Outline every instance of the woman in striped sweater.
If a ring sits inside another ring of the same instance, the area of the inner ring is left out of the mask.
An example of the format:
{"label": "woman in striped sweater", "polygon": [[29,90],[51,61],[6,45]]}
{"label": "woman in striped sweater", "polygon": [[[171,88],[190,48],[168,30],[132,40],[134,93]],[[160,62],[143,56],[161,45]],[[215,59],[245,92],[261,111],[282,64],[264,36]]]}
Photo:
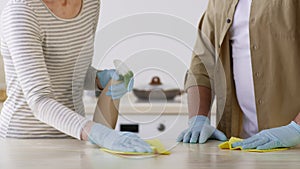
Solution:
{"label": "woman in striped sweater", "polygon": [[[103,147],[115,150],[138,152],[151,152],[151,147],[133,133],[123,133],[108,128],[100,124],[87,120],[84,116],[84,108],[82,100],[83,89],[94,89],[97,79],[100,88],[105,86],[115,72],[114,70],[106,70],[99,73],[91,66],[94,46],[94,37],[98,19],[100,4],[99,0],[10,0],[2,13],[1,22],[2,35],[1,40],[1,50],[4,60],[6,76],[8,98],[5,103],[0,116],[0,138],[64,138],[70,136],[79,139],[91,142]],[[120,93],[120,97],[127,91],[123,82],[112,88],[120,91],[111,91]]]}

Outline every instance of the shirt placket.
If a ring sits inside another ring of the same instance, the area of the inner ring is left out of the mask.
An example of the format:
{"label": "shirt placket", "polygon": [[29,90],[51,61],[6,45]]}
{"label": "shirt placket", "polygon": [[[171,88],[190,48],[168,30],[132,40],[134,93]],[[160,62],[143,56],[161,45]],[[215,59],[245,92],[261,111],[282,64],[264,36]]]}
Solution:
{"label": "shirt placket", "polygon": [[256,14],[259,9],[259,0],[252,0],[250,15],[249,26],[250,46],[251,55],[252,63],[253,79],[255,94],[256,107],[257,111],[258,120],[258,124],[259,126],[260,113],[261,115],[265,106],[264,94],[265,88],[264,79],[263,81],[264,76],[263,65],[265,65],[266,60],[265,60],[261,51],[261,46],[257,29],[259,23],[258,22]]}

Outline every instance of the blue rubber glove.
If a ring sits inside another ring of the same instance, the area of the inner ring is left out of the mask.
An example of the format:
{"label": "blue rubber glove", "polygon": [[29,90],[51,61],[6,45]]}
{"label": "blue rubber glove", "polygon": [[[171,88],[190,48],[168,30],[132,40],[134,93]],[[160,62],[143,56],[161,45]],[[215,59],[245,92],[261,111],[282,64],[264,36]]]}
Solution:
{"label": "blue rubber glove", "polygon": [[109,87],[108,92],[105,94],[112,97],[112,99],[119,99],[128,92],[132,91],[134,83],[134,79],[131,77],[129,78],[125,76],[124,77],[122,76],[121,75],[119,76],[123,78],[122,83],[115,84]]}
{"label": "blue rubber glove", "polygon": [[90,132],[88,136],[91,143],[96,144],[102,147],[112,150],[126,152],[137,152],[148,153],[152,152],[152,150],[149,144],[148,144],[140,138],[140,137],[133,133],[125,132],[121,132],[108,128],[105,126],[101,124],[95,123],[92,127]]}
{"label": "blue rubber glove", "polygon": [[105,69],[105,70],[98,72],[97,71],[97,76],[100,83],[103,88],[105,88],[105,87],[112,78],[115,80],[118,80],[119,79],[119,75],[117,74],[115,69]]}
{"label": "blue rubber glove", "polygon": [[285,126],[264,130],[253,136],[240,142],[232,143],[232,147],[242,146],[243,149],[254,149],[263,150],[276,148],[283,147],[292,147],[297,145],[300,144],[300,125],[296,124],[293,120],[290,124]]}
{"label": "blue rubber glove", "polygon": [[133,75],[132,71],[130,71],[126,74],[124,76],[117,73],[115,69],[111,69],[107,70],[107,69],[97,73],[97,76],[102,87],[105,87],[111,79],[115,80],[116,81],[120,81],[120,83],[114,84],[110,86],[107,93],[106,94],[107,96],[111,96],[113,100],[118,99],[119,99],[128,92],[131,91],[132,91],[133,85],[134,84]]}
{"label": "blue rubber glove", "polygon": [[209,139],[215,139],[223,141],[225,141],[228,139],[227,138],[224,133],[223,133],[212,126],[210,125],[210,121],[207,117],[202,115],[197,115],[199,116],[195,116],[189,119],[189,128],[185,130],[178,136],[177,140],[178,142],[191,143],[198,143],[202,144],[206,142]]}

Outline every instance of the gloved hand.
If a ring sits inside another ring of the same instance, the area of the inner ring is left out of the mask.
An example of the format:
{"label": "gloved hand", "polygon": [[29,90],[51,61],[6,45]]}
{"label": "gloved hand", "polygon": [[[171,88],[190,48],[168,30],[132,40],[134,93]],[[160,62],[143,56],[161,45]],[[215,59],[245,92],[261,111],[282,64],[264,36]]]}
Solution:
{"label": "gloved hand", "polygon": [[107,93],[106,94],[107,96],[111,96],[113,100],[118,99],[119,99],[128,92],[132,90],[134,81],[133,78],[133,73],[134,72],[130,71],[126,74],[124,76],[117,73],[115,69],[111,69],[107,70],[107,69],[97,73],[97,76],[102,87],[105,87],[111,79],[116,81],[120,81],[120,83],[114,84],[110,86]]}
{"label": "gloved hand", "polygon": [[205,116],[201,115],[197,115],[189,119],[189,128],[185,130],[178,136],[177,140],[178,142],[191,143],[200,143],[200,144],[204,143],[209,139],[215,139],[223,141],[225,141],[228,139],[227,138],[224,133],[223,133],[212,126],[210,124],[210,120]]}
{"label": "gloved hand", "polygon": [[232,147],[242,146],[243,149],[257,149],[261,150],[277,148],[282,147],[291,147],[300,144],[300,125],[296,124],[293,120],[290,124],[285,126],[264,130],[253,136],[240,142],[232,143]]}
{"label": "gloved hand", "polygon": [[96,123],[92,126],[88,136],[90,142],[98,145],[105,148],[112,150],[126,152],[139,152],[148,153],[152,152],[150,145],[143,141],[140,137],[133,133],[125,132],[119,132],[111,129],[101,124]]}
{"label": "gloved hand", "polygon": [[112,99],[119,99],[128,92],[132,91],[134,83],[133,74],[133,73],[134,72],[130,71],[128,73],[123,76],[124,75],[119,75],[118,81],[122,81],[122,83],[115,84],[109,87],[108,92],[105,94],[112,97]]}
{"label": "gloved hand", "polygon": [[119,75],[117,74],[115,69],[105,69],[105,70],[98,72],[97,71],[97,76],[100,83],[102,87],[102,88],[106,88],[105,87],[108,83],[114,76],[115,79],[113,80],[117,80]]}

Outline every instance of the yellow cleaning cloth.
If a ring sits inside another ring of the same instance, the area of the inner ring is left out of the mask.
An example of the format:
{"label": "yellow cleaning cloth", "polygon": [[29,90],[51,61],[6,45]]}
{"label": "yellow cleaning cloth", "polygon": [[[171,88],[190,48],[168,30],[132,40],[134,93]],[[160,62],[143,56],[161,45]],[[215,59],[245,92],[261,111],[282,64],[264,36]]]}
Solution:
{"label": "yellow cleaning cloth", "polygon": [[219,148],[222,149],[236,150],[240,150],[248,152],[262,152],[260,153],[267,152],[272,152],[277,151],[286,150],[289,148],[277,148],[265,150],[251,149],[242,149],[242,147],[240,146],[233,148],[232,149],[232,144],[236,142],[238,142],[244,140],[239,138],[233,137],[231,137],[229,141],[224,142],[218,145]]}
{"label": "yellow cleaning cloth", "polygon": [[153,151],[152,153],[148,153],[132,152],[123,152],[119,151],[111,150],[104,148],[100,148],[100,150],[110,153],[120,155],[156,155],[154,154],[159,155],[168,155],[171,153],[167,150],[166,150],[162,143],[158,139],[155,139],[151,140],[145,140],[151,147]]}

